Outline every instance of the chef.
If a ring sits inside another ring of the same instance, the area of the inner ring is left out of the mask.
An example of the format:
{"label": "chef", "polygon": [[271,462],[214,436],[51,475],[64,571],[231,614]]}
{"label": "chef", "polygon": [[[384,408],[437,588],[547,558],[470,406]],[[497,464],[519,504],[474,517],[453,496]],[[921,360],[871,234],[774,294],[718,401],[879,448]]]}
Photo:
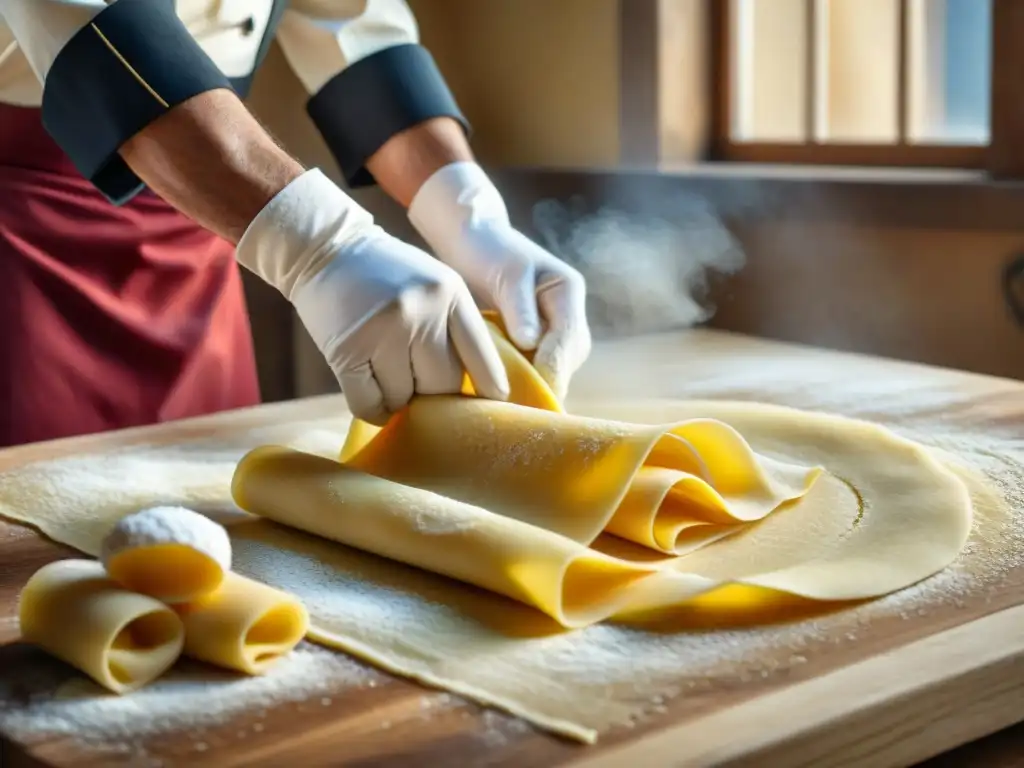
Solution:
{"label": "chef", "polygon": [[[501,195],[475,160],[467,141],[468,126],[428,51],[419,45],[416,21],[403,0],[0,0],[0,285],[0,446],[153,423],[254,404],[259,400],[252,344],[237,261],[286,296],[330,365],[354,414],[379,425],[417,394],[455,393],[467,372],[479,396],[507,398],[509,384],[477,305],[497,310],[517,346],[535,352],[534,365],[560,394],[590,351],[582,276],[512,227]],[[350,188],[376,183],[403,207],[433,256],[388,234],[352,198],[317,169],[306,169],[279,147],[241,103],[254,73],[274,38],[310,95],[307,110],[332,151]]]}

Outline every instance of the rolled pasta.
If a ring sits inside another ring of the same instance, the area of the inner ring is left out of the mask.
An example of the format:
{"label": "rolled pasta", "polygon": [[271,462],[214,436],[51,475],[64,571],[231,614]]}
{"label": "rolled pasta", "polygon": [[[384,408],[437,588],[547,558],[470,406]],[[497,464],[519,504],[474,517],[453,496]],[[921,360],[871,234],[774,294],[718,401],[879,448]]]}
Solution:
{"label": "rolled pasta", "polygon": [[102,543],[101,558],[108,572],[113,579],[133,591],[152,596],[166,603],[186,603],[195,601],[218,589],[231,565],[231,544],[225,528],[195,511],[180,507],[153,507],[120,519]]}
{"label": "rolled pasta", "polygon": [[176,662],[183,650],[184,632],[182,622],[175,612],[155,599],[126,590],[109,577],[98,561],[71,559],[54,562],[37,571],[22,590],[19,611],[22,637],[83,672],[104,687],[116,693],[125,693],[140,688],[161,675]]}
{"label": "rolled pasta", "polygon": [[654,564],[628,562],[593,550],[557,533],[426,491],[357,471],[329,459],[277,446],[264,446],[245,455],[236,471],[232,487],[237,504],[246,510],[276,522],[356,548],[469,583],[535,607],[567,627],[582,627],[614,616],[622,610],[677,603],[708,590],[709,580],[663,570]]}
{"label": "rolled pasta", "polygon": [[185,628],[184,654],[196,659],[249,674],[261,674],[302,640],[308,629],[308,614],[301,602],[293,596],[235,573],[227,573],[219,589],[196,602],[175,606]]}

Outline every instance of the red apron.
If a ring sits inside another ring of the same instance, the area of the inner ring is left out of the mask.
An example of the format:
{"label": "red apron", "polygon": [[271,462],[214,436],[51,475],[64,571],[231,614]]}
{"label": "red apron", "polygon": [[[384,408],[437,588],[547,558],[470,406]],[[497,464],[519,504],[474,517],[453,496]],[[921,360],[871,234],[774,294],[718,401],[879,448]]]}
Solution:
{"label": "red apron", "polygon": [[111,205],[77,172],[41,126],[39,110],[0,104],[0,447],[166,421],[255,404],[259,395],[252,343],[240,275],[230,243],[205,230],[146,190],[122,208]]}

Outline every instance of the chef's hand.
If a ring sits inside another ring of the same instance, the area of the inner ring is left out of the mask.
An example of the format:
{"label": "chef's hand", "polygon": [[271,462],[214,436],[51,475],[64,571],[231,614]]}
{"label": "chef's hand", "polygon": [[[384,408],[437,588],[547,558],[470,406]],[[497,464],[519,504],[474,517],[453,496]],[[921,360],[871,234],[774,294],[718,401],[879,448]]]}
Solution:
{"label": "chef's hand", "polygon": [[470,375],[478,394],[493,399],[507,399],[509,391],[507,376],[494,343],[463,279],[453,270],[417,248],[388,235],[373,223],[372,216],[317,170],[312,169],[290,183],[252,221],[238,245],[238,260],[279,289],[290,301],[338,379],[353,416],[381,425],[416,394],[449,394],[461,391],[464,370]]}
{"label": "chef's hand", "polygon": [[565,396],[571,378],[591,352],[591,337],[585,311],[586,284],[581,274],[512,227],[502,197],[482,169],[473,162],[457,162],[441,168],[423,184],[409,207],[409,219],[441,260],[456,270],[465,280],[483,308],[498,310],[514,343],[523,350],[535,350],[533,365],[561,399]]}

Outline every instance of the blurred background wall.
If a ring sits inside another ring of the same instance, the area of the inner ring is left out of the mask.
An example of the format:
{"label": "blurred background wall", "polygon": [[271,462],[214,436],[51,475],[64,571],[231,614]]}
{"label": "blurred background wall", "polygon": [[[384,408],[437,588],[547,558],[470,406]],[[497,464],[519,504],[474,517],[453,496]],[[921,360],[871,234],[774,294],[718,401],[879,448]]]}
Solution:
{"label": "blurred background wall", "polygon": [[[669,324],[703,323],[733,331],[1024,378],[1024,332],[1009,311],[1001,279],[1024,243],[1024,197],[1016,181],[992,183],[976,165],[987,136],[991,19],[973,12],[960,0],[916,0],[919,19],[897,18],[895,0],[825,0],[828,13],[807,19],[803,0],[726,0],[734,17],[723,22],[706,0],[410,0],[423,36],[474,127],[474,147],[507,196],[516,221],[533,236],[605,271],[596,277],[634,280],[630,296],[642,297],[676,261],[691,264],[685,286],[658,301],[698,302],[701,312],[662,313]],[[287,306],[270,290],[250,279],[250,299],[265,396],[274,400],[334,390],[334,382]],[[279,139],[305,162],[337,176],[336,166],[305,114],[306,95],[275,47],[257,80],[250,106]],[[356,195],[392,233],[415,240],[399,208],[374,189]],[[801,129],[823,132],[817,139],[857,145],[817,164],[796,156],[809,141]],[[829,41],[828,64],[808,74],[807,31],[814,28]],[[894,137],[898,129],[938,145],[920,156],[942,170],[917,170],[910,139]],[[769,161],[781,138],[794,162],[738,162],[728,155],[763,152]],[[574,220],[554,234],[548,216],[552,206]],[[901,28],[909,45],[901,59],[895,53]],[[887,142],[894,146],[892,163],[877,154]],[[723,23],[731,23],[731,43],[718,38]],[[808,107],[808,89],[828,95]],[[707,296],[702,273],[711,277]]]}

